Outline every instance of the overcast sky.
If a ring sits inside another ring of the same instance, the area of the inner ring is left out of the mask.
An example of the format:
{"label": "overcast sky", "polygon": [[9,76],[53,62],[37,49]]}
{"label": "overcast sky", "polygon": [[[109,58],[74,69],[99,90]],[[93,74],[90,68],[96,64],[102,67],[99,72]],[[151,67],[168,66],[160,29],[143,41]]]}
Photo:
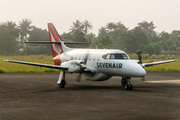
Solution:
{"label": "overcast sky", "polygon": [[32,25],[45,29],[47,29],[47,23],[52,22],[55,26],[60,35],[64,32],[68,32],[72,23],[78,19],[81,21],[88,20],[93,26],[92,32],[96,34],[98,33],[98,29],[103,26],[110,22],[116,22],[114,23],[120,22],[130,29],[133,29],[140,22],[145,21],[149,22],[153,21],[154,25],[158,28],[154,29],[158,32],[165,31],[170,33],[174,30],[180,30],[180,0],[0,0],[0,22],[14,21],[18,24],[23,19],[27,18],[33,21]]}

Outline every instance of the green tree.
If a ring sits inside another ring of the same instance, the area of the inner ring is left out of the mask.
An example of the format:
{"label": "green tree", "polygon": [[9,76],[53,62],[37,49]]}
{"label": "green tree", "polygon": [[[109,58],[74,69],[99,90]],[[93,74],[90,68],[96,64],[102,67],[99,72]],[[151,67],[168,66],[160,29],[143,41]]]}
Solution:
{"label": "green tree", "polygon": [[148,38],[149,45],[151,42],[159,42],[160,40],[157,34],[158,33],[153,30],[157,27],[155,27],[153,22],[152,20],[149,24],[147,21],[143,21],[143,22],[138,23],[138,27],[140,27],[144,33],[145,33]]}
{"label": "green tree", "polygon": [[[19,22],[20,36],[21,44],[23,41],[27,41],[28,39],[28,35],[29,35],[32,28],[32,26],[30,26],[32,22],[32,21],[26,18],[27,19],[21,19],[23,20]],[[21,45],[22,47],[24,46],[22,45]]]}
{"label": "green tree", "polygon": [[[87,39],[85,37],[85,33],[84,29],[85,27],[83,23],[78,20],[75,21],[77,22],[73,22],[73,27],[72,25],[70,29],[69,29],[72,36],[74,42],[87,42]],[[76,47],[87,47],[87,45],[76,45]]]}
{"label": "green tree", "polygon": [[109,22],[111,23],[107,23],[106,27],[108,31],[109,32],[110,32],[114,31],[117,27],[115,23],[113,22]]}
{"label": "green tree", "polygon": [[95,40],[91,43],[90,48],[96,48],[97,45],[98,49],[111,48],[112,48],[112,43],[109,37],[110,36],[106,36],[102,37],[96,38],[96,40]]}
{"label": "green tree", "polygon": [[140,29],[142,28],[137,27],[133,29],[128,31],[123,32],[120,36],[122,37],[120,38],[122,42],[122,49],[131,53],[135,53],[138,49],[138,47],[142,44],[146,45],[147,43],[147,37],[145,33]]}
{"label": "green tree", "polygon": [[126,25],[124,25],[120,22],[115,23],[113,22],[109,22],[111,23],[106,23],[108,24],[104,27],[101,27],[98,31],[98,36],[100,37],[105,36],[109,36],[112,43],[112,48],[117,49],[118,49],[121,44],[121,41],[120,34],[123,33],[123,32],[128,30],[129,29],[124,26]]}
{"label": "green tree", "polygon": [[9,21],[5,22],[7,23],[2,23],[0,26],[0,53],[3,55],[13,55],[19,50],[18,41],[18,31],[19,31],[15,22]]}
{"label": "green tree", "polygon": [[164,31],[162,31],[159,35],[161,41],[166,41],[170,38],[170,34]]}
{"label": "green tree", "polygon": [[178,37],[180,34],[180,30],[176,30],[172,31],[172,32],[169,39],[167,41],[169,46],[169,50],[174,50],[175,51],[178,47],[178,40],[179,42]]}
{"label": "green tree", "polygon": [[85,27],[83,23],[81,21],[77,20],[74,22],[73,21],[73,26],[69,26],[72,28],[69,29],[71,34],[73,35],[77,34],[77,35],[81,33],[84,33],[84,27]]}
{"label": "green tree", "polygon": [[121,39],[119,37],[122,32],[123,34],[123,32],[128,30],[129,29],[125,27],[125,25],[120,22],[116,23],[116,26],[114,30],[112,30],[114,31],[109,34],[111,39],[113,43],[113,48],[118,49],[121,44]]}
{"label": "green tree", "polygon": [[100,27],[102,28],[98,29],[98,36],[100,37],[108,35],[108,33],[105,27]]}
{"label": "green tree", "polygon": [[153,35],[154,34],[154,30],[156,27],[155,28],[154,24],[152,20],[149,24],[147,21],[143,21],[143,22],[138,23],[138,28],[139,26],[142,30],[143,31],[147,34]]}
{"label": "green tree", "polygon": [[[25,48],[25,50],[24,48],[25,54],[31,55],[29,54],[33,55],[31,54],[35,55],[40,54],[45,54],[50,55],[51,53],[51,49],[50,44],[28,44]],[[29,34],[30,35],[28,39],[28,41],[49,41],[49,34],[47,30],[45,29],[44,29],[33,27]]]}
{"label": "green tree", "polygon": [[93,27],[89,21],[87,20],[86,20],[83,22],[84,26],[84,31],[86,35],[90,29],[91,30]]}
{"label": "green tree", "polygon": [[97,36],[91,32],[91,33],[85,35],[85,37],[89,43],[90,43],[95,40],[95,36]]}
{"label": "green tree", "polygon": [[[61,36],[60,34],[62,41],[71,42],[73,42],[74,38],[73,39],[73,35],[71,35],[70,31],[69,33],[65,33],[65,31]],[[74,48],[78,45],[74,44],[67,44],[66,46],[73,48]]]}

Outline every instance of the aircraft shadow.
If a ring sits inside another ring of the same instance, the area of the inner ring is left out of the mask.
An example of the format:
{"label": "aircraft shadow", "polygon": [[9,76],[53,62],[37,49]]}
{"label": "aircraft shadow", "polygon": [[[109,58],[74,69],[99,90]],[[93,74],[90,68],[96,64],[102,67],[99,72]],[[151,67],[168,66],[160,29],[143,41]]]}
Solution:
{"label": "aircraft shadow", "polygon": [[74,85],[72,87],[72,85],[68,87],[67,85],[65,88],[60,88],[58,87],[45,90],[35,91],[30,93],[34,93],[49,92],[53,92],[68,91],[98,91],[96,90],[101,91],[99,90],[103,91],[107,91],[111,90],[112,92],[112,90],[117,91],[132,92],[140,92],[155,93],[161,93],[164,91],[159,91],[155,89],[152,89],[155,87],[149,87],[151,86],[146,87],[138,86],[134,86],[132,90],[125,90],[123,86],[99,86],[95,85],[97,86],[91,85],[93,86],[89,85]]}

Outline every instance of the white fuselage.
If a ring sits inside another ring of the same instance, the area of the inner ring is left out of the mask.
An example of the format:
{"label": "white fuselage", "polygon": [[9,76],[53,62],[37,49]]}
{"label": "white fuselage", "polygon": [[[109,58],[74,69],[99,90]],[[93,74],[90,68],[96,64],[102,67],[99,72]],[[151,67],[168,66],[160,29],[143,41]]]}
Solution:
{"label": "white fuselage", "polygon": [[[57,58],[60,59],[61,63],[62,66],[64,62],[71,61],[84,61],[85,56],[88,54],[87,63],[86,62],[87,69],[91,70],[93,72],[94,70],[94,74],[90,73],[82,73],[82,77],[88,80],[92,80],[101,81],[106,80],[112,77],[112,76],[116,76],[135,77],[141,77],[145,75],[146,73],[142,66],[140,65],[135,61],[130,59],[128,55],[124,52],[120,50],[115,50],[97,49],[70,49],[65,52],[57,56],[56,55],[56,59],[52,59],[55,61]],[[119,59],[111,58],[109,56],[115,54],[125,54],[126,58],[126,59],[121,58],[123,59],[117,58]],[[71,64],[68,66],[70,71],[76,69],[77,65],[73,64]]]}

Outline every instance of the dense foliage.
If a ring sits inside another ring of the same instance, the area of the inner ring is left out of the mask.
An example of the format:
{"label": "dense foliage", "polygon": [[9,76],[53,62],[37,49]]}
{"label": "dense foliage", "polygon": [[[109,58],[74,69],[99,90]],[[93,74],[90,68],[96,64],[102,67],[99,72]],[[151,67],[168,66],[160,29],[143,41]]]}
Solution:
{"label": "dense foliage", "polygon": [[[163,31],[159,33],[154,30],[156,28],[152,22],[149,23],[146,21],[139,22],[136,27],[132,29],[128,29],[125,25],[120,22],[117,23],[111,22],[102,27],[98,31],[98,36],[89,31],[93,28],[90,22],[86,20],[83,22],[76,20],[70,28],[68,33],[64,33],[60,35],[63,41],[76,42],[89,42],[91,45],[71,45],[68,47],[72,47],[99,48],[103,48],[120,49],[132,54],[138,50],[142,50],[144,54],[150,54],[148,55],[156,54],[160,54],[162,50],[169,51],[180,51],[180,30],[175,30],[170,33]],[[51,55],[51,50],[50,45],[30,44],[22,44],[23,41],[49,41],[49,35],[47,30],[35,27],[36,26],[31,26],[32,21],[28,19],[23,19],[19,23],[19,25],[12,21],[8,21],[4,23],[0,23],[0,55],[31,55],[44,54]]]}

